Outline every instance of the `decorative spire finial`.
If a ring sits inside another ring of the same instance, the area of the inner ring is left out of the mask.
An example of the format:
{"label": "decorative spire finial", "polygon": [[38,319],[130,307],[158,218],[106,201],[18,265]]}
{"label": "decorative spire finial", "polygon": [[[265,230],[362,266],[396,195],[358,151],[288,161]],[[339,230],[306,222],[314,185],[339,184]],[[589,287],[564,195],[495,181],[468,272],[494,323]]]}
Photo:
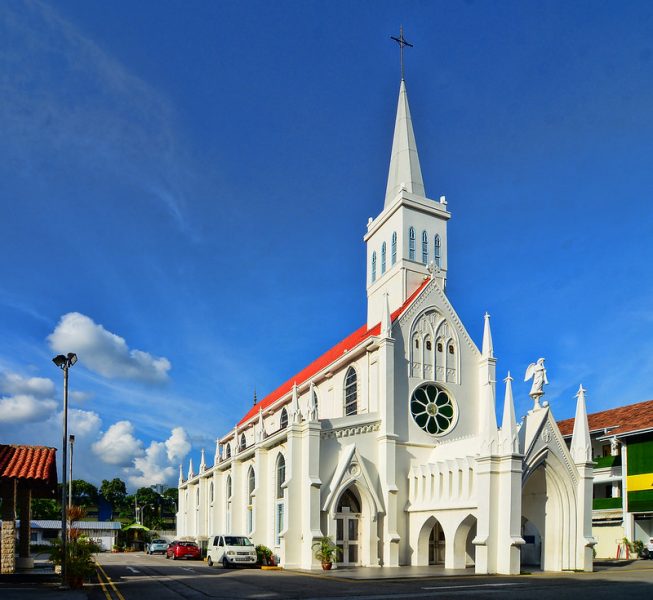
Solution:
{"label": "decorative spire finial", "polygon": [[403,33],[403,27],[401,24],[400,29],[400,37],[391,36],[390,35],[391,39],[398,43],[400,50],[400,58],[401,76],[401,80],[404,81],[404,64],[403,55],[404,47],[412,47],[414,46],[405,40]]}

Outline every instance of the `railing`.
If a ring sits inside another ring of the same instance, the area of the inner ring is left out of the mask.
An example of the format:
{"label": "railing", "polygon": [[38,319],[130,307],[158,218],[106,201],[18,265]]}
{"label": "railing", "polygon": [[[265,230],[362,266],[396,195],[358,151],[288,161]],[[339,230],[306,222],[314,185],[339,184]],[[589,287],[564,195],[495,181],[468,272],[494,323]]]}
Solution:
{"label": "railing", "polygon": [[615,456],[608,456],[598,457],[594,459],[596,464],[594,468],[597,469],[621,466],[621,455],[617,455]]}
{"label": "railing", "polygon": [[597,510],[614,509],[622,508],[622,497],[615,497],[611,498],[597,498],[593,499],[593,510]]}

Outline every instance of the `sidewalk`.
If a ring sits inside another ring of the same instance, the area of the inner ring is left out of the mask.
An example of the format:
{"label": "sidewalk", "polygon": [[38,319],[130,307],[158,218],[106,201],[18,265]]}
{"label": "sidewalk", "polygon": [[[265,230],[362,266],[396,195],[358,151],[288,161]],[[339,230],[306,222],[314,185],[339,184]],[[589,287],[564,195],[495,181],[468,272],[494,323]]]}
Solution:
{"label": "sidewalk", "polygon": [[47,555],[34,555],[35,565],[33,569],[29,569],[8,575],[0,575],[0,599],[5,600],[42,600],[46,598],[53,600],[87,600],[87,593],[83,590],[66,590],[58,589],[62,578],[54,573],[53,566],[47,559]]}

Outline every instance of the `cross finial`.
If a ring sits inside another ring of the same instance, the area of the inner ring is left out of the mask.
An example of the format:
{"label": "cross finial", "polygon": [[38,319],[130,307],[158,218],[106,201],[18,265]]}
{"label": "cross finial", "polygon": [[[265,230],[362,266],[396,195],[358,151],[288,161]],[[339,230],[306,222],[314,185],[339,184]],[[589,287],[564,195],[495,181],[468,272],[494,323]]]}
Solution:
{"label": "cross finial", "polygon": [[401,72],[401,76],[402,82],[404,79],[404,69],[403,52],[405,46],[412,47],[414,46],[406,41],[403,35],[403,26],[400,26],[400,37],[390,36],[392,40],[396,41],[399,45],[400,49],[400,58]]}

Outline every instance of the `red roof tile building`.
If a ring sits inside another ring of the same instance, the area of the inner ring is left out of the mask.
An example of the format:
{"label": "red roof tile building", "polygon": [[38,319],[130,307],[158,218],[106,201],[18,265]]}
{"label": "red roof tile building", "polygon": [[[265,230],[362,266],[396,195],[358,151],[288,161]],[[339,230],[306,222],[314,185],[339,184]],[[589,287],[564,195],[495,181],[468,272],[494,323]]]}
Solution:
{"label": "red roof tile building", "polygon": [[[482,345],[477,346],[455,311],[447,295],[448,264],[447,227],[451,216],[445,196],[433,200],[426,197],[404,81],[401,82],[386,192],[381,213],[368,222],[365,234],[367,273],[367,322],[260,400],[219,440],[209,465],[203,451],[197,472],[191,462],[186,473],[180,472],[177,535],[207,545],[210,562],[238,561],[219,546],[220,534],[249,534],[255,543],[269,546],[285,567],[320,568],[312,547],[324,534],[332,538],[340,550],[338,561],[343,566],[383,566],[444,564],[448,569],[473,566],[477,573],[520,573],[521,561],[540,565],[547,570],[591,570],[591,461],[585,449],[586,428],[575,433],[571,451],[567,449],[548,406],[538,404],[518,429],[509,377],[506,381],[502,427],[498,428],[496,416],[496,367],[488,314],[485,318]],[[545,374],[540,364],[534,388]],[[583,422],[584,396],[578,402]]]}
{"label": "red roof tile building", "polygon": [[[596,552],[598,558],[615,558],[624,556],[625,548],[622,542],[623,537],[648,543],[653,537],[653,399],[590,414],[588,418],[592,455],[595,463],[593,487],[593,535],[597,539]],[[574,418],[559,422],[560,431],[569,439],[574,427]]]}
{"label": "red roof tile building", "polygon": [[50,447],[11,445],[0,445],[0,495],[2,502],[0,544],[0,573],[13,573],[16,568],[15,553],[16,525],[17,513],[22,517],[19,540],[19,564],[26,566],[33,564],[30,558],[29,546],[30,540],[30,513],[32,497],[54,497],[57,491],[56,450]]}

